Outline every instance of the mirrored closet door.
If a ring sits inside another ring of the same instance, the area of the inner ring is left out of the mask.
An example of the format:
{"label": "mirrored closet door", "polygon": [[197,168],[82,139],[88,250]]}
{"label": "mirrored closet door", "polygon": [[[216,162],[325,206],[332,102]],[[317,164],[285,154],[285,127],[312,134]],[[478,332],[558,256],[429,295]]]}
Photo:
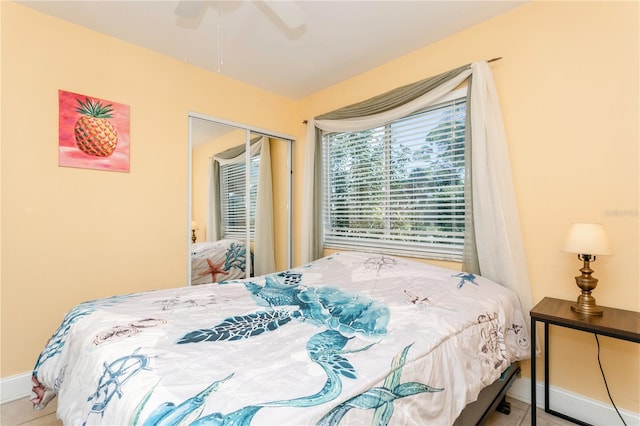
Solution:
{"label": "mirrored closet door", "polygon": [[293,137],[193,113],[189,115],[189,139],[190,153],[189,224],[188,283],[193,285],[266,274],[291,267],[292,249],[291,220],[291,170]]}

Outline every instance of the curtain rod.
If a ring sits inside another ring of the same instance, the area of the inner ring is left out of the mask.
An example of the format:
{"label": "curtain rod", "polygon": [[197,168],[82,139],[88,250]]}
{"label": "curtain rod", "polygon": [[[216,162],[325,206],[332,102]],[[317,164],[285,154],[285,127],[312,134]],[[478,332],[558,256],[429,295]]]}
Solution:
{"label": "curtain rod", "polygon": [[[501,60],[503,58],[501,57],[496,57],[485,61],[488,63],[489,63]],[[308,125],[308,120],[303,120],[303,122],[302,123],[306,125],[307,123]]]}

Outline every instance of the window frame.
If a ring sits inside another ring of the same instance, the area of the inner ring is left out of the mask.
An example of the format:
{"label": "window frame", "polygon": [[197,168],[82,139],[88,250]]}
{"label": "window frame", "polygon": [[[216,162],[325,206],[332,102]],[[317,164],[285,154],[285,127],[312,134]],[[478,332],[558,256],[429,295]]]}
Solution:
{"label": "window frame", "polygon": [[[247,206],[246,191],[249,187],[249,238],[252,242],[255,238],[255,227],[257,200],[260,158],[261,158],[260,150],[249,159],[250,167],[249,175],[250,179],[249,185],[246,185],[246,160],[241,162],[226,164],[220,166],[220,207],[221,237],[227,239],[237,239],[243,241],[247,238],[247,229],[246,212]],[[230,193],[228,179],[233,168],[234,175],[234,183],[241,189],[240,196],[242,199],[240,203],[235,203],[234,207],[239,208],[240,212],[235,211],[234,217],[240,218],[241,220],[239,225],[230,226],[229,201]],[[222,198],[222,194],[227,194],[226,198]]]}
{"label": "window frame", "polygon": [[[453,223],[462,224],[463,230],[449,233],[434,232],[430,231],[436,241],[431,243],[411,241],[405,236],[405,241],[395,241],[394,238],[400,238],[397,233],[390,232],[396,236],[391,238],[383,236],[382,238],[369,237],[369,238],[342,236],[337,236],[335,230],[328,232],[329,227],[327,223],[330,214],[327,211],[328,196],[327,167],[328,156],[330,151],[327,147],[327,138],[335,135],[360,132],[333,132],[322,135],[323,150],[322,169],[323,177],[322,225],[323,249],[341,249],[377,252],[383,252],[397,255],[428,259],[454,261],[461,262],[463,257],[466,204],[465,187],[466,171],[462,173],[462,194],[457,196],[462,200],[462,215],[461,220]],[[427,107],[406,116],[397,119],[385,126],[379,126],[375,129],[384,128],[386,133],[393,124],[413,116],[438,109],[449,103],[462,101],[465,105],[464,129],[464,151],[461,163],[464,170],[467,159],[467,138],[468,115],[467,111],[469,107],[467,98],[468,86],[453,91]],[[386,153],[384,177],[386,188],[387,200],[383,205],[388,208],[391,204],[388,199],[391,198],[390,188],[391,176],[390,156],[391,146],[394,142],[391,137],[384,137],[384,149]],[[444,244],[437,238],[443,236],[455,242],[455,244]],[[388,212],[383,216],[385,221],[389,222],[393,220]],[[389,226],[384,232],[394,228]],[[450,106],[456,108],[455,103]]]}

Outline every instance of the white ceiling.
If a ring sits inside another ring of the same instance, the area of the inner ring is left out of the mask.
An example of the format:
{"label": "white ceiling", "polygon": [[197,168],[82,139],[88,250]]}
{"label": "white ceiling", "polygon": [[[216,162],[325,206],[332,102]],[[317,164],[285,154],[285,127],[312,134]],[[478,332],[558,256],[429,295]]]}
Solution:
{"label": "white ceiling", "polygon": [[175,14],[178,0],[96,1],[49,1],[16,1],[26,6],[94,30],[152,50],[289,98],[298,99],[380,65],[446,37],[454,33],[522,5],[526,1],[454,1],[405,1],[397,0],[375,1],[304,1],[280,0],[276,6],[302,9],[303,24],[296,28],[288,28],[264,0],[202,1],[197,3],[182,1],[181,5],[200,13],[191,19]]}

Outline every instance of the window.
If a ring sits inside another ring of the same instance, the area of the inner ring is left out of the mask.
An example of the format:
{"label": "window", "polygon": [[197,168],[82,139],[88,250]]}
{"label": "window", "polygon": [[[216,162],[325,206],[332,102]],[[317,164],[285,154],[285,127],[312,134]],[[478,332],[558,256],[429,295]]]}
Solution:
{"label": "window", "polygon": [[[234,238],[242,240],[246,239],[246,228],[247,224],[246,213],[246,164],[240,163],[221,165],[220,170],[221,217],[222,225],[222,234],[223,238]],[[258,179],[259,175],[259,168],[260,156],[259,153],[250,159],[250,169],[249,202],[250,239],[254,239]]]}
{"label": "window", "polygon": [[323,171],[324,175],[323,226],[324,247],[331,248],[365,250],[382,249],[386,252],[417,257],[456,260],[461,260],[464,241],[465,215],[464,187],[465,171],[465,136],[466,96],[456,98],[395,121],[385,126],[352,133],[333,133],[323,136]]}

